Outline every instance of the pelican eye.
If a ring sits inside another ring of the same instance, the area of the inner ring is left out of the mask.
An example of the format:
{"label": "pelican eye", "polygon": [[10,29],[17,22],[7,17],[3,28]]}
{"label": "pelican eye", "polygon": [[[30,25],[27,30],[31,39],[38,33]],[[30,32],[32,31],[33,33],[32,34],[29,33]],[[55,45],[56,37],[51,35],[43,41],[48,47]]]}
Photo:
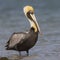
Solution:
{"label": "pelican eye", "polygon": [[27,12],[28,15],[33,14],[33,10],[32,12],[31,10]]}
{"label": "pelican eye", "polygon": [[33,11],[30,10],[30,12],[29,10],[30,14],[33,14]]}

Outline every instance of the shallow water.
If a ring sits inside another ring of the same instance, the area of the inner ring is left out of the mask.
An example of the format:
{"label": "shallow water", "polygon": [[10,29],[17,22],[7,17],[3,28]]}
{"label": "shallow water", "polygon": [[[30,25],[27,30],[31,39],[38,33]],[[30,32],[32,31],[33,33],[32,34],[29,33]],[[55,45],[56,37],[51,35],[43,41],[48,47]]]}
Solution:
{"label": "shallow water", "polygon": [[[60,2],[59,0],[55,1],[57,0],[51,0],[45,1],[47,0],[42,0],[36,1],[38,0],[34,1],[36,0],[31,1],[33,0],[28,1],[30,0],[21,0],[23,1],[15,0],[0,0],[0,56],[3,57],[9,57],[9,58],[16,55],[17,56],[20,54],[16,51],[11,50],[13,51],[8,50],[10,51],[6,51],[4,45],[5,47],[6,43],[13,32],[16,32],[25,31],[29,29],[29,23],[24,15],[23,11],[23,7],[26,5],[31,5],[35,8],[35,12],[37,20],[41,28],[41,30],[43,34],[43,36],[39,36],[38,40],[35,46],[31,49],[30,50],[30,56],[26,57],[28,56],[23,57],[21,60],[60,60]],[[24,52],[22,52],[22,55],[26,55],[26,53]]]}

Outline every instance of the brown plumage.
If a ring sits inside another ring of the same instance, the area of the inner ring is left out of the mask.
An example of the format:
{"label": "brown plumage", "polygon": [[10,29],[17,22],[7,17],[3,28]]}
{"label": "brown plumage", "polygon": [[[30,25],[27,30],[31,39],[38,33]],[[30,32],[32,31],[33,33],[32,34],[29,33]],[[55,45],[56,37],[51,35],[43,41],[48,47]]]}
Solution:
{"label": "brown plumage", "polygon": [[29,52],[29,49],[33,47],[34,46],[36,42],[38,37],[38,33],[40,32],[40,29],[36,20],[34,13],[34,9],[30,6],[25,6],[24,8],[24,12],[29,21],[31,25],[31,27],[29,31],[27,32],[16,32],[12,34],[8,42],[7,43],[6,48],[7,46],[6,50],[15,50],[20,52],[21,51],[26,51],[28,56]]}

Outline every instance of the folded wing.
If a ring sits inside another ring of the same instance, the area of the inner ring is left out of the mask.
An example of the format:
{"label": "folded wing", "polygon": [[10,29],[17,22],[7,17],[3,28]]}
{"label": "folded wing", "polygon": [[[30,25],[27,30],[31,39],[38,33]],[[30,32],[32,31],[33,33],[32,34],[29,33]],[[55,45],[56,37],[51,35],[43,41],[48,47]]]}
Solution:
{"label": "folded wing", "polygon": [[28,37],[27,33],[23,33],[21,32],[19,33],[13,33],[10,38],[8,42],[7,43],[6,47],[13,47],[17,44],[19,43],[22,44]]}

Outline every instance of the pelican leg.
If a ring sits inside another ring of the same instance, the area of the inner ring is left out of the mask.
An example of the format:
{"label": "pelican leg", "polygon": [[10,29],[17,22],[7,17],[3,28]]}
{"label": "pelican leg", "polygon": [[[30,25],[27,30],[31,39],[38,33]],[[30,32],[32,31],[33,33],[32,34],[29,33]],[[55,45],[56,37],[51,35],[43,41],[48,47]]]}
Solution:
{"label": "pelican leg", "polygon": [[27,49],[26,53],[27,51],[27,56],[29,56],[29,51]]}
{"label": "pelican leg", "polygon": [[19,55],[21,56],[21,51],[19,51]]}

